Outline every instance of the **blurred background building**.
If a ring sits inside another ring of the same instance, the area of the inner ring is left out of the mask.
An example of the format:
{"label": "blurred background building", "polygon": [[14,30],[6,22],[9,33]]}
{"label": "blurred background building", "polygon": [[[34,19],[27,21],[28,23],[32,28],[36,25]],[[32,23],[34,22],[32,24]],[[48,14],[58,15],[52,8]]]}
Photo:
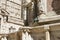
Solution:
{"label": "blurred background building", "polygon": [[59,37],[60,33],[60,0],[0,0],[0,40],[60,40],[60,35]]}

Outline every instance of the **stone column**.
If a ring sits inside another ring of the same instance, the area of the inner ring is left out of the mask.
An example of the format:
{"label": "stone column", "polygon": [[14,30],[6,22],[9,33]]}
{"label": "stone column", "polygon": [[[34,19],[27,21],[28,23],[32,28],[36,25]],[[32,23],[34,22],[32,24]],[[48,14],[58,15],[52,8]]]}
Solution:
{"label": "stone column", "polygon": [[28,30],[25,29],[22,33],[22,40],[29,40],[29,37]]}
{"label": "stone column", "polygon": [[22,32],[22,40],[26,40],[26,35],[24,29]]}
{"label": "stone column", "polygon": [[33,39],[29,33],[29,40],[33,40]]}
{"label": "stone column", "polygon": [[26,32],[25,34],[26,40],[29,40],[29,35],[27,31]]}
{"label": "stone column", "polygon": [[47,24],[45,27],[44,25],[44,27],[46,31],[45,34],[46,32],[46,40],[50,40],[50,38],[49,27]]}
{"label": "stone column", "polygon": [[29,33],[28,35],[29,30],[24,30],[22,33],[22,40],[33,40],[33,39]]}
{"label": "stone column", "polygon": [[46,32],[46,40],[50,40],[50,34],[48,30]]}
{"label": "stone column", "polygon": [[5,35],[2,39],[1,37],[1,40],[7,40],[6,36]]}

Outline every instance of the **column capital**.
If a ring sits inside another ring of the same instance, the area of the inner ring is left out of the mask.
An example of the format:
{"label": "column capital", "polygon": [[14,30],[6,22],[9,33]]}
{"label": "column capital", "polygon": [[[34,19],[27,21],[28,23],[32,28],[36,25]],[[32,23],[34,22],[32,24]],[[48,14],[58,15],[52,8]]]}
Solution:
{"label": "column capital", "polygon": [[19,31],[26,32],[30,32],[30,30],[28,29],[22,29]]}
{"label": "column capital", "polygon": [[24,32],[30,32],[29,29],[24,29]]}
{"label": "column capital", "polygon": [[44,25],[44,29],[49,30],[49,28],[50,30],[49,25]]}

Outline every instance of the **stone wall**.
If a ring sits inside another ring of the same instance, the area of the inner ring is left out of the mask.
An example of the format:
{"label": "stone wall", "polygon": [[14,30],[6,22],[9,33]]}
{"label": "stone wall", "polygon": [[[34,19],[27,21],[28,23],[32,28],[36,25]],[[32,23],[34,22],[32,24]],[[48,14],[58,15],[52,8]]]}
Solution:
{"label": "stone wall", "polygon": [[60,14],[60,0],[48,0],[47,3],[48,4],[47,7],[48,11],[47,9],[48,12],[53,11],[54,11],[58,14]]}

